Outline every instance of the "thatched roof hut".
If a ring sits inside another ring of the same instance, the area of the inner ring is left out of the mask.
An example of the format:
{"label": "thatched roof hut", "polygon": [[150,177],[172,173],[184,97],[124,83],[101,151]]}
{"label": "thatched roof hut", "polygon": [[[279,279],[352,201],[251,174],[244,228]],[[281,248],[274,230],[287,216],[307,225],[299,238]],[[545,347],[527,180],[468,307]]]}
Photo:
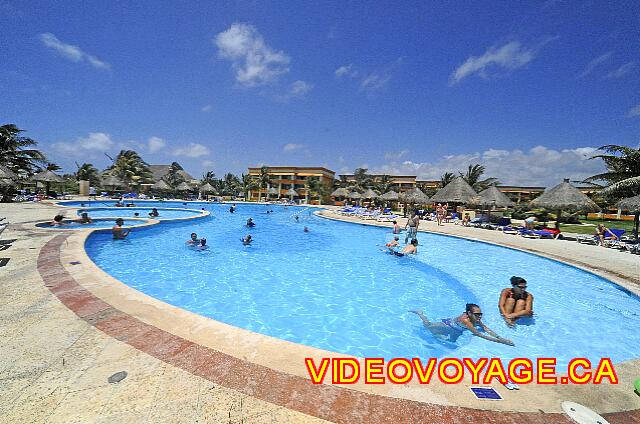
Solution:
{"label": "thatched roof hut", "polygon": [[619,209],[628,211],[634,214],[634,228],[633,233],[635,238],[638,239],[638,232],[640,224],[640,195],[638,195],[633,197],[620,200],[616,205]]}
{"label": "thatched roof hut", "polygon": [[367,199],[374,199],[379,197],[379,195],[371,189],[367,189],[362,195],[362,198]]}
{"label": "thatched roof hut", "polygon": [[348,194],[350,195],[346,196],[352,199],[360,199],[362,198],[362,194],[361,194],[356,191],[354,191]]}
{"label": "thatched roof hut", "polygon": [[200,192],[205,193],[210,193],[217,194],[216,190],[215,189],[211,184],[207,182],[199,188]]}
{"label": "thatched roof hut", "polygon": [[426,204],[431,202],[428,196],[418,188],[414,188],[399,194],[399,200],[405,203],[412,204]]}
{"label": "thatched roof hut", "polygon": [[350,193],[349,192],[346,188],[342,188],[342,187],[333,191],[330,196],[335,197],[348,197]]}
{"label": "thatched roof hut", "polygon": [[52,182],[64,182],[64,179],[60,176],[49,170],[46,170],[36,174],[31,178],[33,181],[49,183]]}
{"label": "thatched roof hut", "polygon": [[192,189],[192,187],[188,184],[185,182],[181,182],[176,188],[176,190],[181,191],[191,191]]}
{"label": "thatched roof hut", "polygon": [[453,179],[450,183],[436,192],[431,198],[431,202],[452,203],[469,203],[472,199],[478,195],[473,189],[462,177],[458,176]]}
{"label": "thatched roof hut", "polygon": [[469,203],[471,204],[483,206],[502,207],[512,207],[516,204],[512,201],[494,185],[493,185],[488,188],[479,193],[479,194],[471,199]]}
{"label": "thatched roof hut", "polygon": [[380,196],[380,199],[386,201],[397,201],[399,198],[399,194],[396,192],[392,190]]}
{"label": "thatched roof hut", "polygon": [[0,165],[0,180],[17,180],[18,176],[12,171],[6,167]]}
{"label": "thatched roof hut", "polygon": [[563,182],[552,188],[547,190],[537,198],[530,202],[530,206],[534,207],[561,210],[577,210],[585,212],[592,212],[599,211],[600,207],[592,200],[569,183],[569,179],[565,179]]}
{"label": "thatched roof hut", "polygon": [[151,189],[156,190],[170,190],[171,188],[165,181],[161,179],[150,187]]}

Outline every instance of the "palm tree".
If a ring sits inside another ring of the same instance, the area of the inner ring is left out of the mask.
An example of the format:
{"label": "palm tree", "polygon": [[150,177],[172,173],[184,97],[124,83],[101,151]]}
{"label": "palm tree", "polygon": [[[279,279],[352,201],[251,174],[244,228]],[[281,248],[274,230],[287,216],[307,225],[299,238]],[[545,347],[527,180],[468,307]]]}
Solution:
{"label": "palm tree", "polygon": [[88,183],[92,186],[98,185],[100,180],[98,168],[97,170],[92,164],[88,163],[83,163],[78,169],[75,174],[76,181],[84,180],[90,182]]}
{"label": "palm tree", "polygon": [[216,182],[215,173],[212,171],[207,171],[207,172],[203,174],[201,181],[203,185],[208,183],[209,184],[213,186],[215,186],[215,180]]}
{"label": "palm tree", "polygon": [[185,181],[184,176],[179,172],[183,169],[180,165],[174,162],[170,165],[170,168],[166,175],[162,178],[166,181],[165,182],[175,189],[178,185]]}
{"label": "palm tree", "polygon": [[6,124],[0,127],[0,164],[8,168],[17,175],[30,175],[44,168],[48,163],[44,154],[38,150],[31,148],[37,145],[36,141],[30,138],[21,136],[19,134],[25,131],[12,124]]}
{"label": "palm tree", "polygon": [[[269,186],[271,177],[269,174],[269,167],[267,166],[262,166],[260,170],[260,174],[258,178],[259,188],[260,186],[261,192],[264,188],[265,192],[265,200],[266,202],[267,193],[266,189],[267,190]],[[262,193],[259,193],[258,198],[259,201],[260,195]]]}
{"label": "palm tree", "polygon": [[235,196],[239,193],[240,189],[240,181],[237,176],[231,173],[226,173],[221,181],[222,190],[226,194],[231,196]]}
{"label": "palm tree", "polygon": [[454,174],[450,172],[446,172],[446,173],[442,175],[440,179],[440,183],[441,187],[444,187],[450,183],[455,177],[455,175]]}
{"label": "palm tree", "polygon": [[392,178],[390,175],[384,174],[379,179],[376,184],[374,184],[376,190],[377,190],[382,194],[383,194],[387,192],[393,187]]}
{"label": "palm tree", "polygon": [[259,188],[255,178],[251,175],[247,174],[242,174],[240,182],[240,186],[246,200],[250,200],[249,195],[250,191],[255,190],[253,189]]}
{"label": "palm tree", "polygon": [[371,187],[373,181],[372,176],[367,173],[368,169],[364,168],[358,168],[354,171],[355,187],[361,191]]}
{"label": "palm tree", "polygon": [[477,192],[484,190],[490,186],[498,183],[497,178],[488,178],[481,181],[481,178],[485,171],[485,166],[478,164],[469,165],[466,174],[460,173],[458,174]]}
{"label": "palm tree", "polygon": [[617,198],[632,197],[640,193],[640,148],[634,148],[625,146],[613,145],[606,145],[599,148],[604,154],[594,155],[591,159],[599,158],[603,160],[608,171],[606,172],[592,176],[584,180],[585,183],[603,182],[605,184],[593,184],[603,188],[602,193],[608,197]]}
{"label": "palm tree", "polygon": [[106,173],[113,175],[122,181],[128,190],[130,186],[150,182],[152,179],[152,174],[147,163],[133,150],[121,150],[112,166],[107,169]]}

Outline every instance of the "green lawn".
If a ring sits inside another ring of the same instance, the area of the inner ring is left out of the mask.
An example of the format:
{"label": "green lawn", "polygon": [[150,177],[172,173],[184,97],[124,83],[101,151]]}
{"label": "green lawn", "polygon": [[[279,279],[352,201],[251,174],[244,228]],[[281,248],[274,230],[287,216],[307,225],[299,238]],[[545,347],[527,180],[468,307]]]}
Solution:
{"label": "green lawn", "polygon": [[561,231],[566,232],[584,234],[594,234],[595,226],[600,223],[604,224],[608,228],[624,229],[628,234],[632,233],[633,229],[633,221],[611,220],[580,220],[584,224],[592,224],[589,225],[560,224]]}

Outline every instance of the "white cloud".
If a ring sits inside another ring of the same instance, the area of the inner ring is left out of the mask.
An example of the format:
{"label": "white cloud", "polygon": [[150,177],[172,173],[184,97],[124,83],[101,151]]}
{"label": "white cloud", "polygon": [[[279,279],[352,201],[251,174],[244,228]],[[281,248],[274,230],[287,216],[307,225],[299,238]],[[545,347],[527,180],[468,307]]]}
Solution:
{"label": "white cloud", "polygon": [[636,105],[629,110],[628,115],[630,117],[636,117],[640,116],[640,105]]}
{"label": "white cloud", "polygon": [[522,67],[529,63],[534,58],[537,53],[537,49],[533,48],[525,48],[517,41],[512,41],[500,47],[491,47],[481,56],[471,56],[451,74],[449,81],[449,85],[454,85],[470,75],[477,74],[484,78],[488,78],[488,70],[492,68],[503,68],[509,70],[514,70]]}
{"label": "white cloud", "polygon": [[289,94],[290,92],[290,96],[295,97],[303,96],[311,90],[313,89],[313,84],[305,82],[305,81],[298,80],[291,84]]}
{"label": "white cloud", "polygon": [[403,61],[402,57],[398,59],[371,73],[364,78],[360,85],[361,90],[366,90],[370,92],[383,88],[388,82],[392,77],[395,72],[401,65]]}
{"label": "white cloud", "polygon": [[202,167],[205,168],[210,168],[214,166],[215,165],[214,161],[210,160],[205,160],[201,162]]}
{"label": "white cloud", "polygon": [[634,69],[636,64],[632,61],[622,65],[620,67],[606,75],[605,78],[621,78],[632,72]]}
{"label": "white cloud", "polygon": [[266,44],[263,38],[258,32],[256,28],[251,25],[240,23],[233,23],[229,29],[218,34],[215,39],[215,43],[218,48],[218,53],[220,57],[231,61],[237,82],[247,87],[253,87],[263,85],[274,81],[281,75],[289,72],[290,58],[283,52],[274,50]]}
{"label": "white cloud", "polygon": [[340,66],[337,70],[336,68],[335,74],[336,78],[348,77],[353,78],[357,77],[359,72],[355,69],[353,64],[348,64],[350,65],[346,65]]}
{"label": "white cloud", "polygon": [[302,149],[306,146],[304,144],[288,143],[289,144],[285,144],[283,148],[283,152],[287,153]]}
{"label": "white cloud", "polygon": [[74,62],[87,62],[95,68],[106,69],[110,69],[110,65],[94,56],[87,54],[78,47],[73,45],[64,43],[61,41],[54,35],[50,33],[42,33],[40,37],[41,42],[47,47],[52,49],[62,56]]}
{"label": "white cloud", "polygon": [[166,141],[158,137],[153,136],[149,138],[148,143],[148,149],[150,153],[155,153],[161,150],[167,145]]}
{"label": "white cloud", "polygon": [[201,144],[197,143],[190,143],[185,147],[179,148],[174,151],[175,156],[184,156],[194,158],[205,156],[211,153],[209,148]]}
{"label": "white cloud", "polygon": [[201,109],[201,111],[207,113],[212,111],[212,105],[209,104],[204,106]]}
{"label": "white cloud", "polygon": [[407,155],[410,151],[406,149],[404,149],[397,152],[386,152],[384,155],[384,159],[387,160],[399,160],[403,157]]}
{"label": "white cloud", "polygon": [[370,169],[370,173],[381,173],[401,175],[417,175],[419,179],[432,180],[437,180],[446,172],[464,172],[469,165],[479,163],[486,167],[485,176],[498,178],[501,183],[507,185],[514,185],[551,186],[561,182],[564,177],[573,180],[580,180],[603,171],[604,166],[601,160],[588,160],[597,150],[592,147],[580,147],[572,149],[557,150],[542,146],[537,146],[526,151],[489,149],[483,152],[444,156],[432,162],[416,162],[408,160],[403,162],[392,162]]}
{"label": "white cloud", "polygon": [[72,142],[59,142],[53,144],[54,149],[71,156],[76,156],[78,157],[87,156],[91,157],[111,149],[116,144],[107,133],[100,132],[91,133],[86,137],[80,137]]}
{"label": "white cloud", "polygon": [[612,54],[612,52],[608,52],[595,58],[588,63],[585,68],[578,76],[578,78],[582,78],[592,73],[594,69],[604,62],[608,61]]}

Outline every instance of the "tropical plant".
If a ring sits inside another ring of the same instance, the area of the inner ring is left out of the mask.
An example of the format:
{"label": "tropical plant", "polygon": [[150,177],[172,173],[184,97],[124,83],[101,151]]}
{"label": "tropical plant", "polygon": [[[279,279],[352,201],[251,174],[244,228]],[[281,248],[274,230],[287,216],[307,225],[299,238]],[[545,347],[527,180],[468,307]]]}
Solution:
{"label": "tropical plant", "polygon": [[184,170],[177,162],[173,162],[170,166],[169,170],[163,178],[165,182],[175,189],[179,185],[184,182],[185,182],[185,178],[180,171]]}
{"label": "tropical plant", "polygon": [[440,179],[440,186],[443,187],[444,187],[450,183],[455,177],[455,175],[453,173],[449,172],[444,172],[446,173],[442,175]]}
{"label": "tropical plant", "polygon": [[374,185],[374,189],[378,191],[381,195],[391,190],[392,186],[393,188],[392,178],[390,175],[384,174],[380,176],[380,178],[372,185]]}
{"label": "tropical plant", "polygon": [[367,188],[371,188],[373,180],[373,177],[367,173],[368,169],[366,168],[357,168],[354,172],[354,176],[355,182],[354,186],[357,190],[362,191],[366,190]]}
{"label": "tropical plant", "polygon": [[30,138],[19,135],[25,131],[12,124],[0,125],[0,164],[8,168],[17,175],[25,176],[30,175],[44,168],[48,163],[44,154],[33,147],[37,146],[37,142]]}
{"label": "tropical plant", "polygon": [[325,190],[321,182],[319,177],[309,176],[305,181],[305,185],[304,183],[306,202],[308,203],[314,198],[318,198],[318,202],[322,203],[322,195]]}
{"label": "tropical plant", "polygon": [[241,187],[240,181],[237,176],[231,173],[226,173],[221,181],[221,191],[225,194],[223,195],[234,196],[238,195],[241,190],[240,185]]}
{"label": "tropical plant", "polygon": [[59,165],[50,162],[45,166],[45,170],[54,172],[62,169]]}
{"label": "tropical plant", "polygon": [[[593,155],[590,159],[603,159],[608,172],[606,172],[594,175],[584,180],[585,183],[590,183],[603,188],[602,193],[606,196],[612,198],[617,198],[632,197],[640,193],[640,148],[634,148],[625,146],[613,145],[606,145],[598,148],[605,153]],[[601,182],[599,185],[595,182]]]}
{"label": "tropical plant", "polygon": [[254,176],[247,174],[242,174],[240,181],[240,187],[244,195],[245,199],[249,200],[249,192],[258,188],[258,184]]}
{"label": "tropical plant", "polygon": [[497,179],[492,177],[481,180],[481,178],[485,171],[485,166],[478,164],[469,165],[467,170],[465,174],[459,173],[460,176],[477,192],[481,191],[493,185],[499,183]]}
{"label": "tropical plant", "polygon": [[144,183],[150,183],[152,180],[152,174],[147,163],[133,150],[122,150],[116,158],[113,165],[107,169],[106,173],[114,176],[124,183],[127,189],[133,186]]}
{"label": "tropical plant", "polygon": [[260,173],[258,177],[258,183],[261,190],[260,191],[258,198],[260,199],[260,193],[261,195],[263,188],[264,190],[265,196],[265,200],[266,202],[267,194],[267,188],[269,187],[270,183],[271,177],[269,173],[269,167],[267,166],[262,166],[260,169]]}
{"label": "tropical plant", "polygon": [[84,180],[89,182],[90,186],[95,186],[99,184],[100,180],[99,172],[97,168],[95,168],[92,164],[88,163],[83,163],[78,169],[75,174],[76,181]]}
{"label": "tropical plant", "polygon": [[203,174],[201,181],[203,185],[208,183],[209,184],[215,187],[216,182],[215,173],[212,171],[207,171],[207,172]]}

